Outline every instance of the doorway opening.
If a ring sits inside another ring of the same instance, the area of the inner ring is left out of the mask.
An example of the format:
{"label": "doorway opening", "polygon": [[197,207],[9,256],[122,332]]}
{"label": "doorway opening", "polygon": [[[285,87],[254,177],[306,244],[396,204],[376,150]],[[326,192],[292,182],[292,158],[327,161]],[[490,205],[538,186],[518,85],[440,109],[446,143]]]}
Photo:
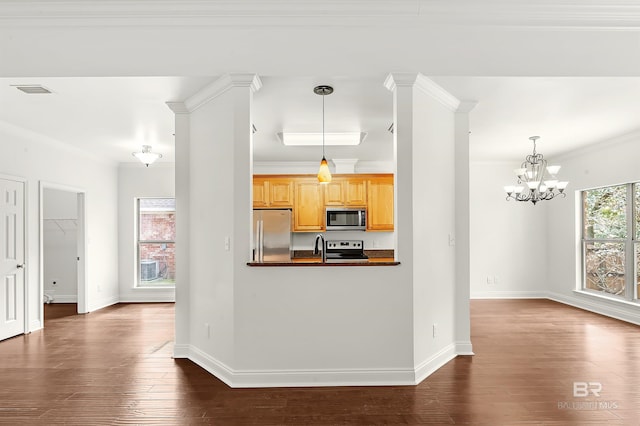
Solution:
{"label": "doorway opening", "polygon": [[[81,189],[44,182],[40,182],[40,290],[42,298],[42,305],[41,317],[45,320],[54,313],[64,312],[76,314],[87,313],[86,266],[85,193]],[[55,310],[50,306],[55,305]]]}

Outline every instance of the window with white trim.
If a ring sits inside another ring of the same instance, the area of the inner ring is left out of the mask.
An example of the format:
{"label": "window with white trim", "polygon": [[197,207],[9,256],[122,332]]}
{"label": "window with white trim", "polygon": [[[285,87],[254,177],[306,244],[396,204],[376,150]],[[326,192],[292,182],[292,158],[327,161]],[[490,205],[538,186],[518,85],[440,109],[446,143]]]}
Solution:
{"label": "window with white trim", "polygon": [[137,233],[136,249],[137,257],[137,287],[175,287],[175,198],[138,198],[137,203]]}
{"label": "window with white trim", "polygon": [[638,278],[640,255],[640,185],[636,183],[625,184],[598,188],[582,191],[582,253],[583,271],[582,290],[630,301],[637,301],[640,281]]}

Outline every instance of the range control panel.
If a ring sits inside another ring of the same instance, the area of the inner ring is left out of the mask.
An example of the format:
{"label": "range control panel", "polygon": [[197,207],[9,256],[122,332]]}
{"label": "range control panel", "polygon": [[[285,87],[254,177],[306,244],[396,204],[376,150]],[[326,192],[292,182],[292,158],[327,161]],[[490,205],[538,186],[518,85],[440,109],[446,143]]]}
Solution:
{"label": "range control panel", "polygon": [[363,240],[328,240],[326,244],[328,250],[332,249],[345,250],[364,250],[363,244]]}

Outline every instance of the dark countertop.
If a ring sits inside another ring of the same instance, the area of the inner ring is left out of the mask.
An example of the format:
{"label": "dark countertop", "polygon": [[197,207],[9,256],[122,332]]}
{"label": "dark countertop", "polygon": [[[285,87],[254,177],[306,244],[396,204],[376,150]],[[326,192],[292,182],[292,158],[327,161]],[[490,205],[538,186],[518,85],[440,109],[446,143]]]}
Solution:
{"label": "dark countertop", "polygon": [[248,267],[249,266],[270,267],[275,266],[294,267],[315,266],[327,267],[340,266],[392,266],[399,265],[401,262],[394,261],[393,258],[377,258],[369,259],[369,261],[363,262],[348,262],[326,263],[322,263],[319,258],[296,258],[291,262],[271,262],[265,263],[247,262]]}
{"label": "dark countertop", "polygon": [[352,262],[321,263],[321,256],[314,256],[312,250],[295,250],[294,257],[291,262],[270,262],[266,263],[248,262],[247,265],[264,267],[275,266],[295,267],[302,266],[353,266],[393,266],[401,264],[394,260],[394,250],[365,250],[365,254],[370,258],[365,262],[360,261]]}

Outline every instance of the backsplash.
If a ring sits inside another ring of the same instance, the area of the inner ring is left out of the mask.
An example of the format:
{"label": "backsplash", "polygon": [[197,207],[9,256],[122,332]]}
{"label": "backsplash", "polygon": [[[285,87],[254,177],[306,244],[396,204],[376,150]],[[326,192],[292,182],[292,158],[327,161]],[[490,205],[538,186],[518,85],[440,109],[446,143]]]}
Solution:
{"label": "backsplash", "polygon": [[[374,232],[352,231],[328,231],[323,233],[327,240],[363,240],[365,250],[376,249],[394,250],[394,232]],[[315,238],[318,233],[310,232],[297,232],[292,234],[293,246],[293,250],[308,250],[313,249]]]}

